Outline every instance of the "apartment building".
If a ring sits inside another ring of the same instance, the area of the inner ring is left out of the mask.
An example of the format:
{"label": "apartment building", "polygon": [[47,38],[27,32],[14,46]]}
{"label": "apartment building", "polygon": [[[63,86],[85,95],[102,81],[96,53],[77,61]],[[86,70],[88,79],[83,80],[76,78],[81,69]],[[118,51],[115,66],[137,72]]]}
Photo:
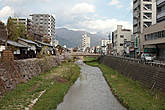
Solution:
{"label": "apartment building", "polygon": [[144,52],[153,53],[155,53],[158,59],[163,60],[165,60],[165,0],[157,0],[156,3],[157,10],[157,14],[156,18],[157,20],[157,24],[151,26],[151,27],[144,29],[143,36],[143,40],[144,40],[143,44]]}
{"label": "apartment building", "polygon": [[102,53],[106,55],[106,54],[110,53],[110,47],[112,43],[112,40],[101,40],[101,47]]}
{"label": "apartment building", "polygon": [[113,33],[113,44],[114,42],[113,47],[113,53],[114,55],[118,55],[122,56],[124,53],[124,42],[129,41],[131,41],[131,37],[132,31],[129,29],[122,29],[122,25],[117,25],[117,31],[116,29]]}
{"label": "apartment building", "polygon": [[133,0],[133,34],[135,38],[138,38],[138,43],[137,48],[139,48],[138,52],[139,51],[142,51],[142,47],[143,37],[142,39],[143,35],[142,34],[144,29],[147,28],[156,23],[156,0]]}
{"label": "apartment building", "polygon": [[55,30],[55,26],[56,22],[55,24],[55,19],[52,15],[46,14],[34,14],[30,15],[32,20],[33,28],[34,31],[35,29],[36,33],[38,33],[51,38],[51,44],[53,45],[55,42],[55,38],[56,34]]}
{"label": "apartment building", "polygon": [[82,46],[83,50],[84,50],[89,47],[90,49],[90,37],[87,36],[87,34],[83,34],[82,37]]}
{"label": "apartment building", "polygon": [[164,21],[165,21],[165,0],[157,0],[156,3],[157,11],[157,15],[156,20],[157,18],[157,23]]}
{"label": "apartment building", "polygon": [[107,45],[112,43],[112,41],[110,40],[102,40],[101,42],[101,46],[107,46]]}

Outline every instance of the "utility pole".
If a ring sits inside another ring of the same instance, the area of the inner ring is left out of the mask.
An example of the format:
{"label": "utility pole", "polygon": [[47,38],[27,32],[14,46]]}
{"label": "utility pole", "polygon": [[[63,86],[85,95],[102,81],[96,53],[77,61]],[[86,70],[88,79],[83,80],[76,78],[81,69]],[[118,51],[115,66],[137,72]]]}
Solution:
{"label": "utility pole", "polygon": [[111,36],[109,32],[108,39],[109,37],[108,49],[108,53],[110,56],[110,44]]}
{"label": "utility pole", "polygon": [[8,30],[6,26],[6,33],[5,46],[5,50],[7,50],[7,46],[8,36]]}

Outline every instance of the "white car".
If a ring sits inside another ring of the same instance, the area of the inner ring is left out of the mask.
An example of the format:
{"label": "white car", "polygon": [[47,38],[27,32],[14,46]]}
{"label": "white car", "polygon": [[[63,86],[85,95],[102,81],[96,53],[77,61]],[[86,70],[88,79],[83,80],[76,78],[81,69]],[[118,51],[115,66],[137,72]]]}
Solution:
{"label": "white car", "polygon": [[142,61],[151,61],[152,62],[153,61],[155,57],[150,55],[151,54],[143,53],[141,56]]}

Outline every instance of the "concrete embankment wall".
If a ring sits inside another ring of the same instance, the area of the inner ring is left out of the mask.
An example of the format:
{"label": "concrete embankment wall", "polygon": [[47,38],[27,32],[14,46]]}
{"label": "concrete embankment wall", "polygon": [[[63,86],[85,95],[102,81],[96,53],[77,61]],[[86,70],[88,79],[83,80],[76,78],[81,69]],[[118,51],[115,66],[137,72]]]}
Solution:
{"label": "concrete embankment wall", "polygon": [[165,92],[165,68],[157,67],[152,66],[135,62],[130,60],[131,61],[123,59],[116,57],[110,56],[106,56],[101,58],[101,62],[102,62],[106,65],[124,75],[133,79],[134,80],[140,81],[142,84],[150,88],[155,88]]}
{"label": "concrete embankment wall", "polygon": [[61,62],[62,61],[63,61],[67,58],[60,56],[50,56],[52,57],[47,57],[40,59],[32,59],[20,60],[8,63],[1,63],[0,66],[0,95],[1,95],[5,92],[11,90],[15,88],[17,84],[26,82],[32,78],[33,77],[45,72],[45,71],[50,69],[55,66],[59,65]]}

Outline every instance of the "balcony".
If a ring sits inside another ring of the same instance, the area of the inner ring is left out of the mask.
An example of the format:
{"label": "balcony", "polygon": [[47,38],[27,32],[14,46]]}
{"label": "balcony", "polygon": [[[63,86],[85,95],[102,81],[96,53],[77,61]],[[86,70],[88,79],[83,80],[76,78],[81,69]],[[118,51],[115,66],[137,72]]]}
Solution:
{"label": "balcony", "polygon": [[138,0],[134,5],[133,3],[133,9],[137,8],[140,4]]}
{"label": "balcony", "polygon": [[165,2],[165,0],[157,0],[157,5],[159,5],[163,2]]}
{"label": "balcony", "polygon": [[133,21],[133,25],[136,25],[138,23],[137,20],[138,19],[134,20]]}
{"label": "balcony", "polygon": [[165,16],[165,10],[157,14],[157,19],[161,19],[160,18]]}
{"label": "balcony", "polygon": [[133,33],[135,33],[139,32],[139,27],[137,26],[138,27],[133,27]]}

